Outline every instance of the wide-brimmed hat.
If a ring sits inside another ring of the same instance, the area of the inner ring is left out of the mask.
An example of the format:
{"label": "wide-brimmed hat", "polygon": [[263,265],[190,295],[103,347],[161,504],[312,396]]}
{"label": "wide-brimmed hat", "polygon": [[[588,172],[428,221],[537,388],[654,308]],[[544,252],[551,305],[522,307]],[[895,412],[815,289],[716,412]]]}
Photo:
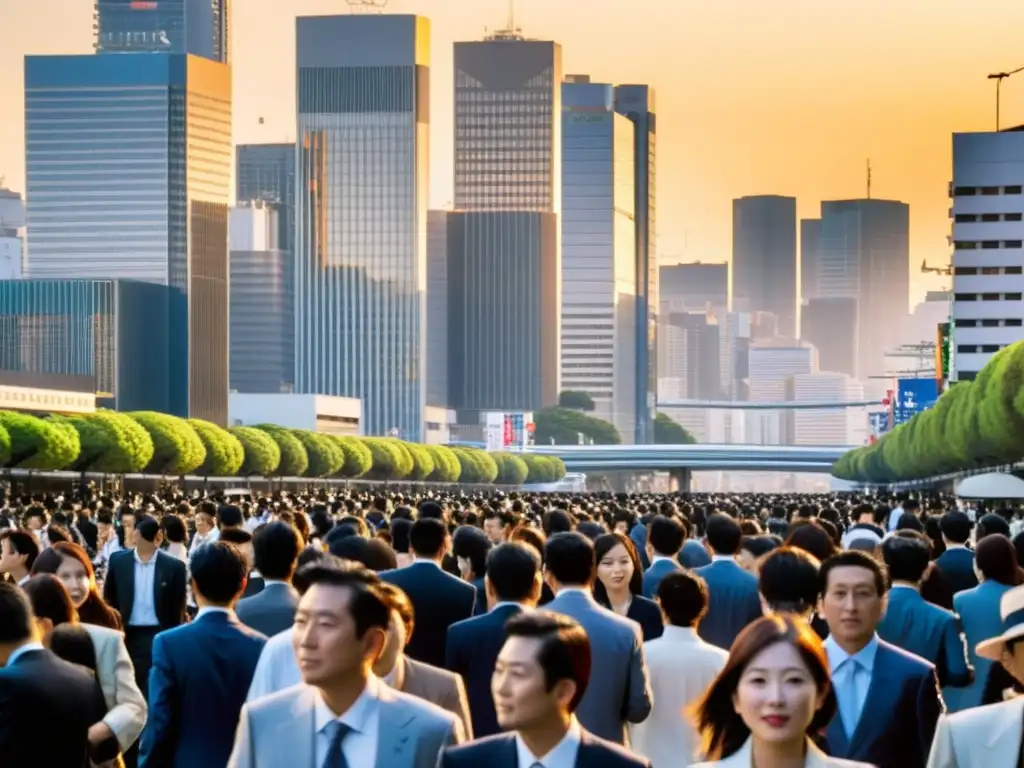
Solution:
{"label": "wide-brimmed hat", "polygon": [[979,643],[976,648],[977,656],[996,661],[1000,661],[1006,642],[1024,637],[1024,585],[1010,589],[1002,597],[1000,603],[1000,612],[1003,623],[1003,630],[1002,634]]}

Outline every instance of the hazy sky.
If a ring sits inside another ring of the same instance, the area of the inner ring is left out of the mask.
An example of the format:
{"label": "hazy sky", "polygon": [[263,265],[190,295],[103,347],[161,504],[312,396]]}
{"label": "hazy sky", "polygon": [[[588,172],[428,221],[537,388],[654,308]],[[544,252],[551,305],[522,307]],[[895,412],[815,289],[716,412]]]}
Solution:
{"label": "hazy sky", "polygon": [[[800,216],[815,216],[820,200],[864,195],[866,160],[872,158],[874,197],[898,198],[911,205],[911,260],[915,290],[938,286],[940,280],[918,276],[919,262],[946,264],[952,131],[990,130],[994,124],[994,87],[985,74],[1024,65],[1024,3],[1016,0],[556,0],[517,0],[516,18],[526,35],[562,43],[566,73],[587,73],[599,81],[651,83],[658,91],[658,253],[664,262],[729,259],[731,251],[731,199],[742,195],[772,193],[798,196]],[[294,15],[349,12],[345,0],[233,0],[234,139],[237,143],[294,139]],[[92,0],[0,0],[0,171],[10,188],[24,190],[23,60],[24,54],[89,53],[92,45]],[[441,206],[452,198],[452,42],[477,38],[505,22],[507,0],[390,0],[388,12],[425,14],[432,22],[432,205]],[[1024,123],[1024,75],[1003,86],[1003,125]]]}

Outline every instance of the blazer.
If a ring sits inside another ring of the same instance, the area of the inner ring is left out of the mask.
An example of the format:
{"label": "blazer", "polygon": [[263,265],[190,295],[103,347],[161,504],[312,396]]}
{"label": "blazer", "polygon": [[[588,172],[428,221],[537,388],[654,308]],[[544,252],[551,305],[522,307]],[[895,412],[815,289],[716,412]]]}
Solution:
{"label": "blazer", "polygon": [[638,522],[630,529],[629,536],[634,544],[641,562],[642,567],[646,570],[650,567],[651,563],[646,550],[647,536],[647,531],[646,524],[642,522]]}
{"label": "blazer", "polygon": [[681,570],[681,566],[674,560],[668,559],[661,559],[655,561],[643,574],[643,596],[649,599],[653,599],[664,576],[676,570]]}
{"label": "blazer", "polygon": [[950,585],[954,594],[978,586],[978,579],[974,569],[975,552],[965,547],[954,547],[947,550],[936,559],[936,566],[942,571]]}
{"label": "blazer", "polygon": [[456,716],[461,721],[466,739],[470,741],[473,737],[472,725],[465,687],[461,676],[452,672],[416,661],[403,655],[401,666],[396,669],[392,686],[397,690],[419,698],[436,705]]}
{"label": "blazer", "polygon": [[471,582],[477,591],[474,615],[482,615],[488,611],[486,590],[484,578],[479,578]]}
{"label": "blazer", "polygon": [[1002,668],[990,660],[977,656],[975,650],[979,642],[1003,633],[1003,624],[1000,611],[1000,599],[1011,587],[989,579],[972,589],[957,593],[954,597],[954,609],[959,616],[967,647],[968,659],[974,669],[974,678],[969,686],[960,688],[947,688],[942,691],[948,711],[956,712],[983,704],[986,686],[993,670]]}
{"label": "blazer", "polygon": [[958,617],[953,613],[928,602],[915,590],[908,587],[896,586],[889,590],[887,610],[877,628],[878,636],[883,640],[934,663],[940,685],[965,686],[973,681],[973,672],[960,628]]}
{"label": "blazer", "polygon": [[235,607],[236,617],[245,625],[268,637],[272,636],[292,627],[300,596],[297,591],[289,584],[281,582],[273,582],[264,586],[263,590],[252,596],[239,600]]}
{"label": "blazer", "polygon": [[642,639],[645,643],[661,636],[664,630],[661,609],[655,601],[641,596],[633,596],[627,611],[626,617],[640,625],[642,633]]}
{"label": "blazer", "polygon": [[678,563],[685,568],[694,569],[706,566],[712,562],[711,557],[701,542],[694,539],[687,539],[684,543],[682,548],[677,556]]}
{"label": "blazer", "polygon": [[81,624],[82,628],[90,635],[96,659],[96,671],[107,710],[103,719],[115,736],[123,753],[137,741],[147,721],[148,708],[144,695],[136,683],[134,666],[130,657],[121,632],[97,625]]}
{"label": "blazer", "polygon": [[[316,689],[302,684],[245,705],[242,709],[233,752],[227,764],[229,768],[315,768],[315,712]],[[374,768],[436,768],[439,754],[445,746],[461,743],[463,739],[461,722],[454,715],[418,698],[398,692],[381,682],[379,689],[379,743]]]}
{"label": "blazer", "polygon": [[1020,752],[1024,719],[1024,697],[1018,697],[1004,702],[979,707],[940,718],[928,762],[928,768],[993,768],[997,766],[1015,766]]}
{"label": "blazer", "polygon": [[0,669],[0,762],[6,768],[34,768],[38,766],[66,766],[73,768],[87,765],[88,729],[103,717],[96,681],[91,672],[62,660],[47,650],[33,650],[25,652],[12,663]]}
{"label": "blazer", "polygon": [[[438,768],[519,768],[515,733],[494,735],[465,745],[445,749],[437,764]],[[651,768],[651,762],[635,755],[617,744],[609,742],[589,733],[584,728],[574,768]]]}
{"label": "blazer", "polygon": [[[807,739],[807,750],[804,761],[804,768],[874,768],[870,764],[831,757],[827,755],[818,748],[811,739]],[[720,760],[692,764],[692,768],[751,768],[753,764],[752,748],[754,739],[748,738],[744,745],[736,752],[729,756]]]}
{"label": "blazer", "polygon": [[709,593],[709,605],[707,613],[699,625],[698,631],[702,639],[728,651],[739,633],[750,623],[761,617],[762,611],[757,577],[749,573],[733,560],[719,560],[693,571],[706,581]]}
{"label": "blazer", "polygon": [[866,762],[881,768],[920,768],[926,763],[939,716],[944,709],[940,695],[934,665],[881,639],[875,658],[871,679],[859,722],[851,739],[847,737],[839,712],[827,727],[825,743],[827,753],[835,757]]}
{"label": "blazer", "polygon": [[[154,605],[160,629],[168,629],[178,626],[186,621],[186,605],[187,577],[185,564],[173,556],[158,550],[155,555],[157,559],[155,567],[156,571],[154,583]],[[103,588],[104,601],[120,612],[123,626],[129,627],[134,599],[135,549],[126,549],[114,553],[110,556]]]}
{"label": "blazer", "polygon": [[264,636],[244,626],[230,613],[217,611],[202,615],[190,624],[159,634],[154,638],[149,686],[150,718],[142,737],[139,753],[138,768],[220,768],[225,765],[231,752],[240,711],[245,701],[257,662],[266,640]]}
{"label": "blazer", "polygon": [[498,724],[491,689],[491,680],[497,658],[505,641],[505,623],[522,610],[521,606],[509,603],[497,605],[488,613],[458,622],[448,628],[444,668],[461,676],[465,682],[472,721],[473,732],[478,739],[498,733],[502,730]]}
{"label": "blazer", "polygon": [[587,589],[565,589],[545,609],[573,618],[582,625],[590,640],[593,673],[576,713],[583,728],[604,739],[620,744],[626,741],[626,722],[642,722],[650,714],[652,707],[652,694],[645,661],[639,625],[599,605]]}
{"label": "blazer", "polygon": [[459,578],[447,573],[435,564],[427,562],[416,562],[404,568],[387,571],[380,573],[381,579],[402,589],[409,597],[419,621],[406,648],[407,655],[419,661],[439,667],[444,667],[446,635],[448,628],[458,621],[472,616],[476,605],[476,588]]}

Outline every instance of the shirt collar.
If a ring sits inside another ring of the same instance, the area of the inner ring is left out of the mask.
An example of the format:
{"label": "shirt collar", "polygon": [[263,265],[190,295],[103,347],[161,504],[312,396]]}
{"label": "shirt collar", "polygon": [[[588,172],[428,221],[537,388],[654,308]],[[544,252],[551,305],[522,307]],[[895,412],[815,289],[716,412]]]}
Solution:
{"label": "shirt collar", "polygon": [[671,556],[667,556],[659,554],[654,554],[650,561],[652,565],[655,563],[662,561],[667,561],[673,563],[677,562],[675,558]]}
{"label": "shirt collar", "polygon": [[440,564],[435,560],[428,558],[423,558],[413,555],[413,564],[417,564],[421,563],[433,565],[435,567],[439,569],[441,568]]}
{"label": "shirt collar", "polygon": [[43,645],[38,642],[28,642],[17,648],[8,658],[6,666],[12,666],[17,659],[23,655],[32,652],[45,650]]}
{"label": "shirt collar", "polygon": [[959,549],[962,550],[968,550],[966,544],[958,543],[946,543],[945,548],[946,546],[946,551],[955,550]]}
{"label": "shirt collar", "polygon": [[668,640],[679,642],[695,642],[699,639],[695,628],[665,624],[662,637]]}
{"label": "shirt collar", "polygon": [[264,589],[273,585],[281,585],[290,586],[290,583],[284,580],[272,579],[268,579],[263,576],[264,584]]}
{"label": "shirt collar", "polygon": [[566,586],[559,589],[556,594],[556,597],[566,594],[577,593],[582,594],[592,599],[592,593],[589,588],[576,586]]}
{"label": "shirt collar", "polygon": [[852,656],[842,649],[831,635],[825,640],[824,644],[828,657],[831,671],[835,672],[841,665],[851,658],[855,659],[869,674],[873,674],[873,668],[879,645],[879,640],[876,633],[866,646]]}
{"label": "shirt collar", "polygon": [[558,768],[575,765],[582,738],[582,729],[577,719],[573,716],[568,730],[561,740],[546,755],[534,756],[519,734],[516,734],[515,739],[519,765],[531,766],[537,764]]}
{"label": "shirt collar", "polygon": [[233,615],[234,612],[231,609],[219,606],[204,606],[198,610],[193,620],[197,620],[205,615],[214,614],[220,614]]}
{"label": "shirt collar", "polygon": [[726,555],[714,554],[711,558],[711,562],[722,562],[726,561],[735,563],[735,556],[731,555]]}
{"label": "shirt collar", "polygon": [[315,699],[314,725],[316,734],[323,732],[332,721],[339,720],[357,733],[365,733],[370,717],[378,704],[380,680],[371,674],[368,679],[363,692],[350,707],[347,711],[339,715],[333,712],[324,701],[321,693],[317,691]]}
{"label": "shirt collar", "polygon": [[498,601],[491,609],[492,612],[500,607],[509,606],[513,606],[527,611],[528,607],[520,603],[512,601]]}
{"label": "shirt collar", "polygon": [[153,556],[148,563],[143,561],[139,555],[137,549],[133,547],[133,555],[136,563],[143,566],[147,566],[155,564],[156,561],[160,553],[159,549],[155,551]]}
{"label": "shirt collar", "polygon": [[31,577],[31,573],[29,573],[17,581],[17,586],[21,587],[24,586]]}

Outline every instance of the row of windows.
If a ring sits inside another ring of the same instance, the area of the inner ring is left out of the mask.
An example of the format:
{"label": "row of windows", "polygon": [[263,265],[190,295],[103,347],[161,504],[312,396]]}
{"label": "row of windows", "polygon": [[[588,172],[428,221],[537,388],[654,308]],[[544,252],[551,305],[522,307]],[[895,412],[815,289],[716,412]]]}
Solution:
{"label": "row of windows", "polygon": [[983,319],[959,319],[955,322],[958,328],[991,327],[1022,327],[1022,320],[1019,318],[1012,318],[1002,319],[987,318]]}
{"label": "row of windows", "polygon": [[953,272],[954,276],[997,275],[1020,275],[1024,273],[1024,269],[1020,266],[1006,266],[1004,267],[954,267]]}
{"label": "row of windows", "polygon": [[1001,221],[1012,222],[1020,222],[1024,217],[1021,213],[994,213],[990,214],[955,214],[955,222],[960,223],[985,222],[997,222]]}
{"label": "row of windows", "polygon": [[981,195],[989,196],[1000,195],[1021,195],[1024,191],[1021,185],[1010,185],[1008,186],[990,186],[980,187],[958,186],[953,189],[953,196],[956,197]]}
{"label": "row of windows", "polygon": [[986,240],[984,241],[955,241],[954,246],[955,250],[995,249],[1004,248],[1010,248],[1017,249],[1024,247],[1024,243],[1020,240]]}
{"label": "row of windows", "polygon": [[999,351],[1003,348],[1003,345],[994,344],[978,345],[968,345],[958,345],[957,350],[958,354],[985,353],[995,353]]}
{"label": "row of windows", "polygon": [[997,301],[1001,300],[1012,301],[1018,301],[1022,300],[1022,293],[1018,292],[1012,293],[958,293],[954,294],[954,300],[958,302],[983,301]]}

